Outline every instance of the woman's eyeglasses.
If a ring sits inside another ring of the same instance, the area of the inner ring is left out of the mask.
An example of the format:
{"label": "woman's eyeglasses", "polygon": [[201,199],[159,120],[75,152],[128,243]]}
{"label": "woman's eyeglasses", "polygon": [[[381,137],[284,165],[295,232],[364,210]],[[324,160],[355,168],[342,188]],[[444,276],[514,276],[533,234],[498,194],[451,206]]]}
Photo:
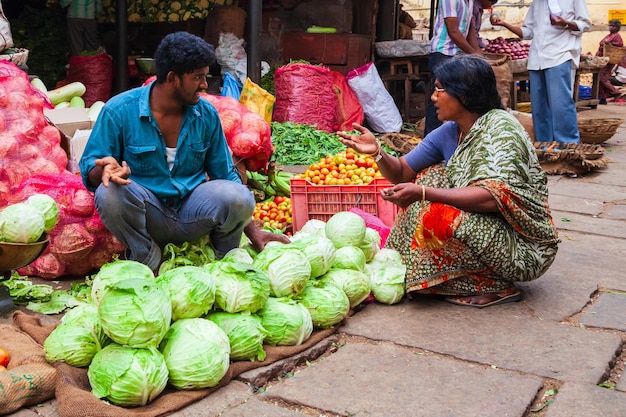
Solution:
{"label": "woman's eyeglasses", "polygon": [[434,93],[437,93],[438,94],[445,91],[445,88],[441,88],[436,86],[434,86]]}

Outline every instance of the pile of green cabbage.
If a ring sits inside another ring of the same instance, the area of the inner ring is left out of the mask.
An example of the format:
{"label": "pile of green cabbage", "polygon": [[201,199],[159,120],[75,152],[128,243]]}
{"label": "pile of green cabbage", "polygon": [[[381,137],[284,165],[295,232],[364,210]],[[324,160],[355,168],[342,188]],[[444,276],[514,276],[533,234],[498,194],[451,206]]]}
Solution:
{"label": "pile of green cabbage", "polygon": [[56,224],[58,220],[58,206],[53,198],[45,194],[33,194],[26,201],[9,205],[0,210],[0,242],[21,243],[33,243],[38,241],[45,232],[49,232]]}
{"label": "pile of green cabbage", "polygon": [[264,345],[291,346],[303,344],[316,328],[323,329],[336,326],[371,295],[382,304],[398,303],[404,295],[404,265],[397,251],[380,247],[380,238],[375,230],[367,228],[362,218],[351,212],[339,212],[326,223],[318,220],[308,221],[288,244],[268,244],[261,253],[241,247],[230,252],[222,259],[194,265],[169,259],[171,265],[156,276],[148,267],[135,261],[117,260],[104,265],[93,279],[90,302],[70,310],[44,343],[46,358],[51,362],[64,362],[73,366],[88,367],[88,376],[94,395],[121,406],[145,406],[162,392],[167,383],[179,389],[194,389],[217,386],[226,374],[231,361],[266,359]]}

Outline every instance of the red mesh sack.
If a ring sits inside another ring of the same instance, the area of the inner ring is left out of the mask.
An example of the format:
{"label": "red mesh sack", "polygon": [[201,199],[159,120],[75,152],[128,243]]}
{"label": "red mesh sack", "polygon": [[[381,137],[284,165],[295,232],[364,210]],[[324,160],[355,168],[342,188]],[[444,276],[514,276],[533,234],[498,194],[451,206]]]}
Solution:
{"label": "red mesh sack", "polygon": [[277,68],[274,75],[276,101],[272,120],[280,123],[289,122],[313,125],[319,130],[333,132],[335,123],[335,113],[337,105],[337,97],[333,89],[333,77],[329,68],[308,64],[294,63]]}
{"label": "red mesh sack", "polygon": [[114,255],[120,255],[126,248],[103,225],[94,205],[93,194],[85,188],[80,177],[69,173],[45,174],[36,175],[26,180],[16,192],[11,203],[23,201],[33,194],[47,194],[56,201],[59,211],[58,223],[49,232],[50,242],[45,250],[33,263],[17,270],[20,275],[37,276],[46,279],[53,279],[63,276],[82,276],[99,269],[102,265],[113,260]]}
{"label": "red mesh sack", "polygon": [[60,173],[66,171],[67,161],[67,155],[60,145],[61,136],[59,131],[48,123],[43,113],[43,109],[48,109],[53,107],[47,97],[30,83],[28,75],[14,64],[7,61],[0,61],[0,208],[5,207],[13,193],[25,181],[35,174],[44,173]]}
{"label": "red mesh sack", "polygon": [[352,123],[362,124],[364,120],[364,113],[363,108],[357,96],[349,85],[345,76],[337,71],[332,71],[333,83],[333,89],[337,97],[337,107],[335,113],[333,131],[347,130],[348,131],[353,130]]}
{"label": "red mesh sack", "polygon": [[90,107],[95,101],[102,101],[106,102],[111,96],[113,75],[113,65],[111,57],[105,53],[92,56],[71,56],[69,62],[70,67],[68,71],[67,78],[68,82],[80,82],[85,85],[86,91],[82,97],[84,99],[86,107]]}
{"label": "red mesh sack", "polygon": [[380,248],[384,247],[389,234],[392,229],[384,223],[381,219],[376,216],[356,207],[354,207],[349,210],[352,212],[359,215],[365,221],[366,227],[371,228],[377,231],[381,238],[381,243]]}
{"label": "red mesh sack", "polygon": [[251,171],[265,171],[270,157],[274,150],[271,140],[271,130],[268,122],[259,114],[251,111],[237,100],[231,97],[212,95],[201,92],[201,97],[207,100],[217,109],[229,148],[235,156],[244,160],[247,169]]}

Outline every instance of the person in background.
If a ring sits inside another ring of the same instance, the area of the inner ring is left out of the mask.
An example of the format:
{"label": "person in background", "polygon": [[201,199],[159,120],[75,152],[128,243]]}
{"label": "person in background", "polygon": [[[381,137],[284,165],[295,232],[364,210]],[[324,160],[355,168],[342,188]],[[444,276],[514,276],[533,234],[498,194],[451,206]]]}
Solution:
{"label": "person in background", "polygon": [[474,28],[476,32],[477,42],[480,49],[485,49],[486,44],[480,35],[480,30],[482,25],[482,21],[483,15],[485,10],[489,10],[496,4],[498,0],[474,0],[473,17],[473,22]]}
{"label": "person in background", "polygon": [[67,29],[71,56],[77,56],[84,51],[97,51],[100,45],[97,19],[102,10],[102,0],[60,0],[60,6],[67,9]]}
{"label": "person in background", "polygon": [[535,137],[537,141],[548,142],[580,143],[576,106],[573,97],[573,75],[580,62],[582,33],[590,29],[591,24],[585,0],[535,0],[531,4],[522,27],[514,26],[492,15],[491,24],[503,26],[524,40],[532,39],[527,66],[529,74],[532,118]]}
{"label": "person in background", "polygon": [[383,176],[395,185],[381,191],[382,198],[401,207],[385,246],[399,251],[407,268],[405,283],[407,294],[439,295],[451,303],[480,308],[520,300],[522,295],[515,282],[535,280],[544,274],[555,259],[559,240],[549,209],[547,177],[539,162],[528,134],[515,117],[503,109],[492,67],[484,58],[474,55],[460,55],[438,66],[433,74],[436,86],[432,97],[439,119],[444,123],[425,137],[423,141],[409,153],[399,158],[386,153],[370,131],[357,124],[353,124],[360,134],[338,133],[341,142],[359,152],[375,156]]}
{"label": "person in background", "polygon": [[[472,23],[473,11],[468,0],[439,0],[431,41],[431,48],[429,56],[429,71],[432,75],[437,67],[462,52],[469,54],[480,53],[475,30]],[[428,101],[426,112],[424,130],[424,136],[442,124],[437,117],[437,111],[432,100]],[[434,89],[434,83],[431,79],[431,94]]]}
{"label": "person in background", "polygon": [[[621,94],[614,86],[611,81],[612,72],[614,68],[614,64],[608,64],[600,70],[598,75],[599,79],[599,89],[598,94],[599,100],[599,104],[607,104],[607,99],[619,97]],[[604,56],[604,45],[609,44],[618,47],[623,47],[623,40],[619,32],[621,28],[621,23],[618,19],[609,20],[609,33],[600,41],[596,56],[600,57]]]}
{"label": "person in background", "polygon": [[156,80],[148,85],[123,92],[110,99],[102,109],[80,161],[80,170],[85,187],[95,192],[95,204],[104,225],[127,247],[126,258],[143,263],[156,272],[162,260],[162,248],[168,243],[179,245],[187,241],[193,242],[208,234],[212,248],[218,258],[239,246],[244,232],[256,249],[262,250],[266,243],[273,240],[288,243],[288,237],[258,229],[251,221],[255,203],[252,192],[244,185],[230,154],[217,111],[208,101],[200,98],[199,93],[207,88],[208,67],[216,61],[213,47],[201,38],[186,32],[176,32],[166,36],[155,51]]}

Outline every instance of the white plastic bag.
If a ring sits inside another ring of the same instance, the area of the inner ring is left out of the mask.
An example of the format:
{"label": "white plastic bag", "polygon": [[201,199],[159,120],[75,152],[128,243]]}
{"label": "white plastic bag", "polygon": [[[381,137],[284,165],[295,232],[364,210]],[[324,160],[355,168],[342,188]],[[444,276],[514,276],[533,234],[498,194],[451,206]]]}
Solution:
{"label": "white plastic bag", "polygon": [[398,132],[402,129],[402,117],[392,97],[386,89],[382,81],[374,64],[370,63],[350,71],[346,76],[349,85],[352,89],[361,103],[367,123],[374,131],[379,133]]}
{"label": "white plastic bag", "polygon": [[14,45],[10,25],[8,18],[4,14],[1,1],[0,2],[0,52],[13,47]]}
{"label": "white plastic bag", "polygon": [[244,46],[244,40],[237,38],[237,36],[232,33],[227,33],[221,32],[219,38],[218,46],[216,49],[216,60],[220,66],[222,75],[228,72],[237,77],[237,65],[240,60],[246,57],[246,52]]}

